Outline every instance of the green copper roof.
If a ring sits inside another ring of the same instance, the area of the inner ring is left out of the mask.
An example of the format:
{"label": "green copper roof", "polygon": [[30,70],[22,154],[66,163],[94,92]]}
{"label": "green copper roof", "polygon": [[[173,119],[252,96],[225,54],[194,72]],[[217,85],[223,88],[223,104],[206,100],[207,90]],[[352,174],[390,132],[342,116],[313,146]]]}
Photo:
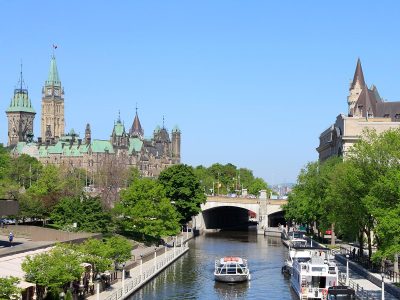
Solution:
{"label": "green copper roof", "polygon": [[51,59],[50,69],[48,78],[45,84],[48,85],[61,87],[61,84],[60,79],[58,73],[56,61],[54,54]]}
{"label": "green copper roof", "polygon": [[173,129],[172,128],[172,132],[180,132],[180,130],[178,126],[179,125],[175,125]]}
{"label": "green copper roof", "polygon": [[143,141],[141,139],[137,138],[130,138],[129,141],[130,142],[129,149],[129,153],[131,154],[134,152],[132,151],[139,152],[140,152],[142,148],[143,144]]}
{"label": "green copper roof", "polygon": [[118,136],[122,136],[125,131],[124,125],[119,121],[121,120],[119,120],[115,123],[114,127],[114,131],[117,137]]}
{"label": "green copper roof", "polygon": [[28,91],[25,89],[16,89],[14,92],[14,96],[11,101],[9,108],[5,111],[8,112],[24,112],[35,113],[35,111],[32,106],[31,101],[28,95]]}
{"label": "green copper roof", "polygon": [[110,141],[102,140],[93,140],[91,146],[92,152],[97,153],[104,153],[107,151],[110,153],[114,153],[113,147]]}

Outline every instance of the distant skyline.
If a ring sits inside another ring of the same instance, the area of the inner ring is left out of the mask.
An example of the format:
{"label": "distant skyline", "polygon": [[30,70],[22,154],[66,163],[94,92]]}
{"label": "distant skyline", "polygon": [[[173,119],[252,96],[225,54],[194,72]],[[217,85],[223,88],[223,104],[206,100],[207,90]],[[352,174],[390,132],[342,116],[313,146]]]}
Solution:
{"label": "distant skyline", "polygon": [[0,1],[0,14],[0,143],[7,144],[7,119],[5,113],[19,79],[20,65],[22,59],[24,80],[36,113],[34,138],[40,136],[41,90],[49,70],[53,44],[59,46],[55,51],[60,78],[65,89],[66,132],[72,128],[83,136],[86,123],[91,123],[93,138],[108,139],[119,111],[127,129],[132,125],[136,106],[146,136],[150,136],[157,125],[162,126],[164,115],[166,128],[170,131],[177,124],[182,132],[182,162],[193,166],[229,163],[253,170],[255,176],[263,178],[270,184],[294,182],[300,170],[307,162],[317,160],[318,135],[333,123],[338,114],[347,112],[346,99],[358,56],[361,60],[367,85],[375,84],[383,98],[392,101],[400,100],[399,82],[400,46],[398,36],[400,5],[397,1],[383,1],[367,3],[363,1],[307,2],[291,1],[280,2],[254,1],[112,1],[71,1],[65,2],[43,1]]}

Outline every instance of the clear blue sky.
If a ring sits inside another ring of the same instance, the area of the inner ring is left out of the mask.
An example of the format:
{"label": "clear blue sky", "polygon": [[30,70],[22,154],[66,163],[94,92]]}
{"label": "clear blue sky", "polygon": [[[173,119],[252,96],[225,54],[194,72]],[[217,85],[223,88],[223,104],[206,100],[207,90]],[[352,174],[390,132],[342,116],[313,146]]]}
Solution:
{"label": "clear blue sky", "polygon": [[0,6],[0,108],[3,112],[0,124],[0,142],[7,143],[7,124],[5,112],[18,81],[21,58],[23,60],[24,76],[37,115],[35,122],[35,136],[40,135],[40,109],[41,89],[48,74],[52,43],[58,44],[56,55],[60,77],[65,90],[66,129],[73,128],[82,135],[87,121],[91,124],[93,138],[109,139],[119,109],[126,126],[131,127],[137,102],[145,136],[150,136],[165,114],[165,125],[170,130],[177,124],[182,131],[182,161],[187,164],[208,166],[215,162],[230,163],[253,170],[255,175],[271,183],[294,182],[300,169],[309,161],[317,160],[318,135],[331,124],[339,113],[347,111],[346,97],[357,59],[361,58],[367,84],[375,84],[383,97],[392,101],[400,100],[399,82],[400,56],[399,44],[400,10],[398,1],[276,1],[6,1],[2,0]]}

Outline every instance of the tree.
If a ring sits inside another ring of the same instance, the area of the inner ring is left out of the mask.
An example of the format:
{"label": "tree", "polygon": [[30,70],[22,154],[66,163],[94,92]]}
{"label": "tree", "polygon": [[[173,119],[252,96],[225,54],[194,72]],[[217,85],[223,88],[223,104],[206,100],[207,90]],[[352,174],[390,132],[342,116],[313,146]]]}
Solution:
{"label": "tree", "polygon": [[194,216],[201,212],[200,205],[206,202],[206,197],[200,185],[199,179],[195,174],[192,167],[184,164],[178,164],[170,167],[162,171],[159,176],[158,181],[164,187],[167,197],[173,204],[180,216],[180,220],[181,224],[187,223]]}
{"label": "tree", "polygon": [[81,244],[77,246],[76,250],[82,253],[82,261],[89,263],[93,266],[94,272],[104,272],[111,269],[113,264],[113,260],[108,256],[108,248],[106,244],[102,240],[94,239],[90,238]]}
{"label": "tree", "polygon": [[179,231],[178,214],[168,198],[166,197],[164,187],[158,182],[148,178],[145,178],[135,181],[125,190],[121,191],[121,199],[116,205],[114,209],[116,220],[121,230],[126,234],[142,239],[149,239],[158,240],[163,236],[169,236],[174,235]]}
{"label": "tree", "polygon": [[[248,189],[249,194],[256,195],[258,195],[260,191],[260,190],[264,190],[269,191],[268,185],[262,178],[255,178],[251,183]],[[269,192],[267,193],[270,194]]]}
{"label": "tree", "polygon": [[36,217],[40,217],[44,219],[48,217],[51,211],[58,201],[62,194],[63,188],[63,183],[61,175],[59,170],[56,166],[52,165],[48,165],[44,167],[42,172],[38,180],[27,190],[28,196],[37,201],[40,201],[43,205],[43,215]]}
{"label": "tree", "polygon": [[32,184],[32,183],[36,182],[41,172],[43,166],[37,159],[33,157],[26,154],[22,154],[16,158],[11,161],[11,165],[10,176],[13,180],[19,183],[19,185],[25,188],[29,188]]}
{"label": "tree", "polygon": [[82,262],[80,253],[70,248],[60,245],[58,245],[47,252],[41,253],[34,256],[27,256],[25,260],[22,264],[22,269],[26,274],[26,279],[28,282],[35,283],[38,287],[38,291],[37,295],[38,299],[43,299],[44,289],[48,288],[50,292],[57,292],[66,285],[75,280],[79,280],[84,270],[84,269],[81,265]]}
{"label": "tree", "polygon": [[341,158],[335,158],[327,159],[324,163],[314,162],[308,163],[305,168],[302,169],[298,177],[297,182],[288,198],[288,204],[284,206],[285,216],[288,220],[293,220],[299,223],[303,223],[311,225],[315,224],[319,235],[321,231],[325,231],[332,223],[332,211],[333,207],[328,201],[328,189],[335,165],[341,162]]}
{"label": "tree", "polygon": [[22,290],[21,288],[17,287],[18,282],[19,284],[19,279],[15,277],[7,277],[3,278],[0,278],[0,300],[19,299],[19,296]]}
{"label": "tree", "polygon": [[102,207],[100,198],[94,198],[81,195],[80,197],[70,197],[62,198],[56,205],[51,213],[50,217],[54,224],[60,228],[65,229],[72,229],[72,224],[77,223],[77,231],[96,232],[106,232],[111,223],[111,214],[105,211]]}
{"label": "tree", "polygon": [[130,259],[132,255],[131,256],[132,244],[127,239],[119,236],[114,236],[112,237],[107,239],[105,243],[107,249],[106,253],[106,257],[110,259],[116,263],[116,264],[120,264]]}

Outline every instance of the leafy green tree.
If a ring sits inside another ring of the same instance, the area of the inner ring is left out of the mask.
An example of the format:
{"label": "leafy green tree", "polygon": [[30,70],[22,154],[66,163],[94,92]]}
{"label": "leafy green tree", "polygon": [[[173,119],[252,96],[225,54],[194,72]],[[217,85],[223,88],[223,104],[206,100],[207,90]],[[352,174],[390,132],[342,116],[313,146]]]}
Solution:
{"label": "leafy green tree", "polygon": [[113,237],[107,239],[105,243],[106,245],[107,250],[106,252],[106,256],[117,264],[120,264],[127,261],[131,258],[132,244],[127,239],[120,236],[111,236]]}
{"label": "leafy green tree", "polygon": [[16,285],[19,283],[19,279],[15,277],[7,277],[3,278],[0,278],[0,300],[19,299],[19,296],[22,290]]}
{"label": "leafy green tree", "polygon": [[304,169],[302,169],[298,177],[297,182],[288,198],[288,204],[284,207],[285,215],[288,220],[293,220],[299,223],[303,223],[313,225],[315,224],[317,228],[318,234],[331,226],[332,218],[332,211],[333,207],[328,201],[328,189],[335,165],[342,161],[340,158],[332,158],[323,163],[315,162],[308,163]]}
{"label": "leafy green tree", "polygon": [[127,186],[131,185],[134,181],[141,178],[141,175],[139,169],[135,167],[131,167],[130,169],[129,167],[127,178]]}
{"label": "leafy green tree", "polygon": [[194,172],[195,174],[199,179],[199,180],[201,187],[205,194],[212,194],[214,193],[213,189],[215,184],[214,182],[214,178],[209,173],[207,168],[201,165],[194,168]]}
{"label": "leafy green tree", "polygon": [[70,230],[73,223],[77,223],[77,228],[79,231],[96,232],[106,232],[111,223],[111,214],[103,209],[100,198],[94,198],[81,195],[80,197],[72,197],[62,198],[55,206],[51,213],[50,217],[54,224],[60,228],[65,229],[69,228]]}
{"label": "leafy green tree", "polygon": [[[357,166],[347,159],[346,161],[337,165],[332,174],[330,183],[328,187],[328,194],[327,201],[330,205],[331,209],[328,211],[331,221],[335,223],[338,232],[342,233],[344,237],[350,240],[358,239],[360,241],[360,248],[363,249],[363,235],[369,232],[367,229],[370,223],[370,215],[363,199],[368,191],[368,188],[363,180],[363,173]],[[326,203],[323,207],[327,207]]]}
{"label": "leafy green tree", "polygon": [[[255,178],[251,183],[248,190],[248,193],[254,195],[258,195],[261,189],[262,190],[266,190],[267,192],[269,191],[268,184],[261,178]],[[270,194],[269,192],[268,194]]]}
{"label": "leafy green tree", "polygon": [[195,174],[192,167],[184,164],[178,164],[170,167],[162,171],[159,176],[158,180],[164,188],[166,193],[167,199],[168,197],[180,215],[180,223],[187,223],[194,216],[201,212],[200,205],[206,202],[206,197],[200,185],[199,179]]}
{"label": "leafy green tree", "polygon": [[85,269],[81,266],[82,261],[79,252],[74,251],[64,246],[58,245],[48,252],[38,254],[34,256],[28,256],[22,264],[22,269],[26,274],[26,280],[39,286],[38,299],[43,299],[44,288],[48,288],[52,292],[57,292],[66,285],[75,280],[78,280]]}
{"label": "leafy green tree", "polygon": [[82,261],[89,263],[93,266],[95,272],[104,272],[108,270],[112,269],[113,261],[108,254],[109,249],[107,244],[101,240],[95,239],[87,239],[85,242],[77,246],[77,251],[82,252]]}
{"label": "leafy green tree", "polygon": [[44,218],[48,217],[52,209],[58,201],[62,194],[63,186],[63,181],[59,170],[56,166],[52,165],[48,165],[43,168],[42,173],[38,180],[29,188],[27,192],[29,196],[33,199],[38,200],[42,202],[45,209],[42,216],[37,216]]}
{"label": "leafy green tree", "polygon": [[166,197],[164,187],[156,181],[146,178],[134,181],[126,190],[121,191],[121,200],[116,205],[114,209],[117,222],[121,230],[126,234],[144,239],[148,238],[158,240],[163,236],[168,236],[175,235],[180,230],[178,214],[168,198]]}
{"label": "leafy green tree", "polygon": [[12,179],[10,175],[12,168],[12,159],[9,152],[2,146],[0,146],[0,197],[10,199],[17,199],[19,192],[19,185]]}
{"label": "leafy green tree", "polygon": [[16,158],[11,161],[11,166],[10,175],[13,180],[19,183],[19,185],[25,188],[29,188],[32,184],[32,183],[36,182],[41,172],[42,168],[42,164],[35,158],[26,154],[22,154]]}

